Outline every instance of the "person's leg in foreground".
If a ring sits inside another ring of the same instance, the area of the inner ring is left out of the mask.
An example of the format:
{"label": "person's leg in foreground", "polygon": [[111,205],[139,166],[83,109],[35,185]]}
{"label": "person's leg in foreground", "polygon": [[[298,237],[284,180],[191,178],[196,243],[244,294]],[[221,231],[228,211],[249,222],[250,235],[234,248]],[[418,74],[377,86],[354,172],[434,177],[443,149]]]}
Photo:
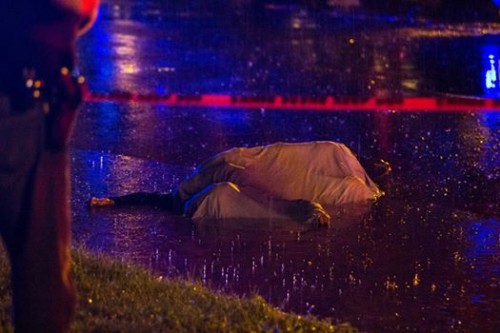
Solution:
{"label": "person's leg in foreground", "polygon": [[5,242],[12,268],[12,280],[14,315],[14,325],[17,332],[63,332],[67,330],[74,306],[75,296],[69,275],[70,227],[68,195],[68,180],[67,157],[65,151],[52,152],[45,149],[43,114],[37,107],[26,110],[13,110],[6,107],[7,98],[3,97],[2,114],[0,122],[0,211],[2,236]]}

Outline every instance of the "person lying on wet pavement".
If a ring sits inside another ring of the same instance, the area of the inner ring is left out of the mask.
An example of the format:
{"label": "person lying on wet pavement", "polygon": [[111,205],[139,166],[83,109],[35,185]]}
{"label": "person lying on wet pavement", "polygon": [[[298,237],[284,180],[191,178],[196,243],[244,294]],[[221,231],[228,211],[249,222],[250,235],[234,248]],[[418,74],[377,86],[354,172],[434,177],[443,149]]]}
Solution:
{"label": "person lying on wet pavement", "polygon": [[[330,216],[324,206],[335,206],[373,201],[380,197],[383,193],[348,147],[341,143],[326,141],[300,143],[276,143],[266,146],[234,148],[218,154],[201,164],[191,176],[170,193],[152,193],[140,192],[126,195],[101,198],[94,197],[89,200],[89,207],[147,205],[160,207],[176,213],[183,214],[196,220],[207,219],[259,218],[276,219],[293,219],[310,224],[329,225]],[[366,164],[375,179],[391,172],[390,165],[382,160],[366,160]]]}

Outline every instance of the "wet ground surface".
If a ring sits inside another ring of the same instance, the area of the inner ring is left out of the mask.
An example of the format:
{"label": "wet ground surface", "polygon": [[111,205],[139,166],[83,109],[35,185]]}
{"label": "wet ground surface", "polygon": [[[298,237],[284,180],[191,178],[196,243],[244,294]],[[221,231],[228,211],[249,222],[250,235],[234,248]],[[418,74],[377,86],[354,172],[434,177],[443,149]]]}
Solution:
{"label": "wet ground surface", "polygon": [[[162,276],[184,276],[197,279],[216,290],[246,295],[257,293],[282,309],[354,323],[361,331],[500,332],[500,284],[499,163],[500,117],[499,113],[374,112],[324,112],[283,110],[168,107],[148,104],[102,102],[84,104],[72,145],[73,174],[74,242],[141,265]],[[433,96],[447,94],[498,97],[500,93],[496,79],[500,49],[495,25],[461,25],[406,24],[386,18],[344,17],[338,13],[302,11],[295,7],[271,7],[262,14],[228,15],[208,9],[175,8],[166,13],[150,4],[132,8],[107,4],[95,29],[79,43],[82,70],[88,75],[91,90],[100,92],[123,91],[195,94],[217,93],[251,96],[290,95],[313,96]],[[298,224],[273,221],[223,221],[199,224],[157,209],[127,208],[87,211],[85,201],[90,197],[142,191],[170,191],[192,172],[196,164],[218,152],[234,147],[267,144],[279,141],[294,142],[329,139],[346,143],[356,154],[387,159],[393,166],[393,176],[381,183],[387,195],[367,209],[348,207],[335,215],[330,229],[308,230]]]}

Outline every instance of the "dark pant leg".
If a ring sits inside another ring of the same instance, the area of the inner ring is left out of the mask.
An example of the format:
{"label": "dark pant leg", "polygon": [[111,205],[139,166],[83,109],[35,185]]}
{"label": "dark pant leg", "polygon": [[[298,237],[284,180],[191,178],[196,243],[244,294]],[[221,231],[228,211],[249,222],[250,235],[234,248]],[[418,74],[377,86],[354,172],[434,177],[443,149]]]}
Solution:
{"label": "dark pant leg", "polygon": [[70,273],[71,229],[71,221],[69,201],[69,181],[68,158],[66,152],[44,152],[37,166],[31,199],[31,213],[28,218],[26,230],[20,230],[23,248],[13,262],[13,288],[16,295],[15,310],[15,319],[16,329],[22,332],[65,332],[69,327],[74,310],[76,297]]}
{"label": "dark pant leg", "polygon": [[69,184],[66,152],[46,153],[43,147],[43,115],[38,109],[15,114],[6,109],[5,99],[0,97],[0,162],[0,227],[7,249],[12,268],[12,281],[14,312],[14,323],[16,332],[64,332],[68,330],[75,303],[75,293],[70,277],[70,241]]}

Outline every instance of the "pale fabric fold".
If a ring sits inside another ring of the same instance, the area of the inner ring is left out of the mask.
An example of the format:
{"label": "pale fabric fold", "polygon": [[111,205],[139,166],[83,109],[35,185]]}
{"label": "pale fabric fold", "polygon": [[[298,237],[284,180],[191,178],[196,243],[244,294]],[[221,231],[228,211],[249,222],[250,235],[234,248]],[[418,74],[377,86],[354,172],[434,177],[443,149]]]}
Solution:
{"label": "pale fabric fold", "polygon": [[280,215],[287,207],[274,212],[269,211],[269,203],[273,200],[279,204],[303,200],[327,206],[357,203],[374,200],[383,194],[369,176],[351,151],[344,144],[327,141],[301,143],[278,143],[266,146],[247,148],[236,148],[226,151],[203,163],[190,178],[179,186],[177,193],[182,201],[186,203],[188,215],[198,218],[205,217],[257,217],[268,214]]}

